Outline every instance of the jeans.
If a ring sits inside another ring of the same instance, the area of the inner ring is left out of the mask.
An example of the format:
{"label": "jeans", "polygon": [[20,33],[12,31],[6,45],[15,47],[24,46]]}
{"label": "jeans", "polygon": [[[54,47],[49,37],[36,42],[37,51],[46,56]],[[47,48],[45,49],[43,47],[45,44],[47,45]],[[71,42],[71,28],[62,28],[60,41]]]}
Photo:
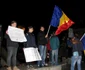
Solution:
{"label": "jeans", "polygon": [[52,50],[52,65],[58,65],[58,49],[54,50]]}
{"label": "jeans", "polygon": [[78,70],[81,70],[81,64],[82,56],[72,56],[71,61],[71,70],[74,70],[76,62],[77,62],[77,66]]}
{"label": "jeans", "polygon": [[40,57],[41,55],[42,60],[40,61],[38,61],[38,65],[41,66],[41,65],[44,66],[45,65],[46,53],[46,46],[42,45],[39,45]]}
{"label": "jeans", "polygon": [[[8,56],[7,57],[7,65],[10,66],[16,66],[16,59],[18,47],[7,47]],[[11,63],[12,63],[12,64],[11,65]]]}

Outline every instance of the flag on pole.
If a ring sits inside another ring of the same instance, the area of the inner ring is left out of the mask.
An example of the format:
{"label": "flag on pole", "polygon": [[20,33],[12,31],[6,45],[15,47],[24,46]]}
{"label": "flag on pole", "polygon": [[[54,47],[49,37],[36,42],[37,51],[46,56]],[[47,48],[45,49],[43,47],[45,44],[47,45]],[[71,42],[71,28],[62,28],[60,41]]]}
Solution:
{"label": "flag on pole", "polygon": [[62,31],[66,30],[71,26],[75,23],[74,22],[68,18],[64,12],[57,6],[55,5],[52,17],[50,25],[54,27],[58,27],[58,28],[55,33],[57,35],[61,33]]}
{"label": "flag on pole", "polygon": [[84,34],[81,38],[80,41],[82,42],[84,50],[85,52],[85,32]]}

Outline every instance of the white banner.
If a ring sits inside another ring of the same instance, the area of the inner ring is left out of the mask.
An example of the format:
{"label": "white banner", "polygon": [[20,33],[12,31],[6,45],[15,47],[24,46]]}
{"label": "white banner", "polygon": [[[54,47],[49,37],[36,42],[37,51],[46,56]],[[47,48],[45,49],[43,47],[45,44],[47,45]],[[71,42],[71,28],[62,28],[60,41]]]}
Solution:
{"label": "white banner", "polygon": [[29,48],[25,48],[23,49],[24,51],[24,53],[26,61],[27,62],[40,61],[41,59],[41,57],[39,53],[37,48],[31,48],[33,47]]}
{"label": "white banner", "polygon": [[27,40],[24,33],[24,30],[20,29],[21,28],[17,28],[10,26],[8,26],[8,34],[11,40],[15,42],[26,42]]}

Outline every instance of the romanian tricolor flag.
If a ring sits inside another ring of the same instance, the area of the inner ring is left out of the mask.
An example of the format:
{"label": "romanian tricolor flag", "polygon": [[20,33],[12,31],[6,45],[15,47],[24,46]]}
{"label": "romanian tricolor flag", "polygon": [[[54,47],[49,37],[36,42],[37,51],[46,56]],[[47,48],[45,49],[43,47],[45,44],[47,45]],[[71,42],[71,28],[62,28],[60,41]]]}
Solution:
{"label": "romanian tricolor flag", "polygon": [[66,30],[71,26],[75,23],[74,22],[68,18],[64,12],[57,6],[55,6],[54,9],[51,21],[50,25],[54,27],[58,27],[58,28],[55,33],[57,35],[61,33],[62,31]]}

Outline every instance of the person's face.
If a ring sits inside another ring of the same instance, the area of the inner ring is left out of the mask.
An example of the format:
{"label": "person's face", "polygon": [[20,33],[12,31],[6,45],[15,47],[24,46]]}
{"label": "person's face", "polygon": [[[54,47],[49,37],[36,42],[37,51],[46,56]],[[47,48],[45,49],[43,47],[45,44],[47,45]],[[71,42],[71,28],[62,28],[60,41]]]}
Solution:
{"label": "person's face", "polygon": [[17,23],[12,23],[11,25],[12,27],[16,27],[17,25]]}
{"label": "person's face", "polygon": [[46,29],[43,27],[41,27],[40,30],[43,31]]}
{"label": "person's face", "polygon": [[75,41],[75,37],[73,37],[72,40],[72,42]]}
{"label": "person's face", "polygon": [[32,28],[30,28],[29,31],[31,33],[35,30]]}

